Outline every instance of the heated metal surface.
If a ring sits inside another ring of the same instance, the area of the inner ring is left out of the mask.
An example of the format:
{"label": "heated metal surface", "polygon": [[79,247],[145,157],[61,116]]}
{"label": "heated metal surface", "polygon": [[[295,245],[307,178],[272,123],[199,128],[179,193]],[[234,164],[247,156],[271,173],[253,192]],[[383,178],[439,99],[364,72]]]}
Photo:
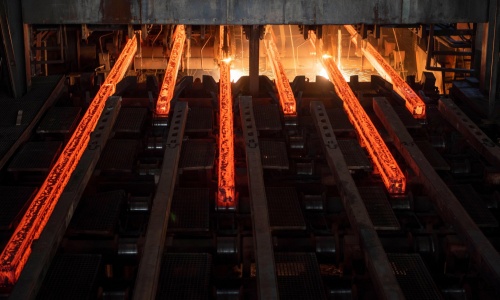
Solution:
{"label": "heated metal surface", "polygon": [[309,299],[313,300],[322,299],[326,299],[323,286],[318,263],[314,253],[275,253],[276,270],[279,294],[281,299]]}
{"label": "heated metal surface", "polygon": [[172,48],[170,53],[170,57],[166,68],[164,78],[160,89],[160,93],[156,105],[156,114],[163,116],[168,116],[170,109],[170,102],[173,98],[176,81],[184,47],[184,43],[186,38],[184,25],[177,25],[176,29],[173,36],[173,43]]}
{"label": "heated metal surface", "polygon": [[306,225],[301,210],[296,189],[293,187],[266,187],[266,195],[268,204],[270,225],[272,230],[306,230]]}
{"label": "heated metal surface", "polygon": [[68,229],[68,234],[81,235],[96,235],[113,237],[118,221],[121,206],[125,197],[125,191],[112,191],[110,192],[102,193],[83,199],[82,200],[72,219],[71,223]]}
{"label": "heated metal surface", "polygon": [[169,299],[188,300],[209,299],[210,292],[209,287],[212,264],[211,254],[201,253],[182,254],[178,253],[169,253],[164,255],[161,264],[161,271],[159,281],[159,287],[156,293],[156,299]]}
{"label": "heated metal surface", "polygon": [[56,159],[56,156],[60,150],[62,143],[57,141],[50,141],[46,142],[30,142],[26,143],[13,159],[7,169],[12,172],[48,172]]}
{"label": "heated metal surface", "polygon": [[188,104],[185,102],[178,102],[174,108],[171,118],[171,125],[167,137],[159,181],[153,201],[151,213],[149,219],[142,257],[140,261],[134,291],[133,299],[154,299],[158,284],[158,280],[160,273],[160,264],[162,258],[168,224],[170,216],[171,206],[177,175],[177,171],[179,163],[183,138],[187,119],[188,109]]}
{"label": "heated metal surface", "polygon": [[125,133],[140,134],[146,118],[147,112],[147,108],[137,107],[122,107],[115,124],[114,131],[118,133]]}
{"label": "heated metal surface", "polygon": [[249,191],[251,200],[251,209],[253,232],[254,249],[257,272],[259,299],[278,299],[277,282],[271,232],[270,216],[268,208],[267,194],[265,189],[261,159],[260,143],[258,139],[257,129],[251,97],[239,97],[240,109],[240,114],[245,141]]}
{"label": "heated metal surface", "polygon": [[101,261],[101,256],[92,254],[58,254],[55,258],[49,270],[38,295],[36,299],[95,299],[97,296],[97,290],[94,285],[97,278]]}
{"label": "heated metal surface", "polygon": [[425,191],[433,201],[437,210],[443,219],[453,225],[458,234],[463,238],[469,250],[472,254],[471,256],[478,266],[479,271],[483,273],[485,279],[490,281],[493,285],[498,290],[500,282],[500,256],[498,252],[480,230],[457,199],[414,143],[413,139],[397,116],[389,103],[385,98],[377,97],[373,102],[375,112],[382,123],[393,139],[396,147],[422,183]]}
{"label": "heated metal surface", "polygon": [[365,153],[359,144],[357,140],[349,139],[338,139],[337,142],[346,162],[347,166],[350,170],[371,170],[372,166],[370,161]]}
{"label": "heated metal surface", "polygon": [[438,289],[419,254],[411,254],[389,253],[388,258],[391,264],[394,273],[405,295],[406,299],[410,300],[415,299],[421,300],[426,299],[431,300],[435,299],[438,300],[442,299]]}
{"label": "heated metal surface", "polygon": [[197,232],[209,230],[210,223],[209,216],[209,189],[205,188],[177,188],[174,190],[168,227],[170,232],[181,232],[192,231]]}
{"label": "heated metal surface", "polygon": [[262,167],[265,169],[285,169],[283,170],[289,169],[289,163],[286,146],[286,142],[267,140],[260,140],[259,145],[261,153],[262,163]]}
{"label": "heated metal surface", "polygon": [[353,124],[360,138],[362,143],[366,148],[380,175],[385,186],[390,193],[404,193],[406,189],[406,179],[392,155],[374,125],[345,80],[331,56],[323,56],[322,62],[329,75],[330,79],[334,83],[335,89],[344,102],[344,108],[349,118]]}
{"label": "heated metal surface", "polygon": [[208,107],[191,107],[188,116],[186,127],[186,133],[194,132],[192,133],[201,132],[205,132],[210,133],[213,129],[213,113],[212,108]]}
{"label": "heated metal surface", "polygon": [[47,113],[36,130],[37,133],[41,134],[60,133],[67,134],[76,126],[78,117],[79,117],[81,111],[81,107],[52,107]]}
{"label": "heated metal surface", "polygon": [[464,185],[451,185],[450,189],[455,195],[474,222],[480,227],[498,227],[498,222],[481,197],[475,190],[473,186],[469,184]]}
{"label": "heated metal surface", "polygon": [[278,131],[282,129],[282,126],[280,120],[280,114],[279,109],[276,105],[272,104],[260,104],[258,105],[254,105],[253,108],[256,126],[257,130],[265,130]]}
{"label": "heated metal surface", "polygon": [[33,240],[39,237],[53,210],[59,198],[70,178],[89,142],[91,133],[94,129],[103,110],[107,99],[114,93],[116,84],[123,78],[134,56],[137,46],[137,42],[134,36],[129,40],[103,84],[87,110],[72,136],[65,147],[27,211],[21,222],[0,256],[0,281],[11,285],[15,283],[31,252],[30,247]]}
{"label": "heated metal surface", "polygon": [[[383,78],[394,84],[393,88],[406,102],[406,107],[411,114],[416,118],[425,118],[426,112],[426,107],[423,101],[389,64],[375,48],[367,41],[363,46],[359,45],[363,54]],[[345,25],[345,27],[352,37],[358,34],[352,25]],[[353,40],[356,44],[356,39],[352,39]]]}
{"label": "heated metal surface", "polygon": [[396,217],[383,188],[378,186],[374,186],[372,187],[359,187],[358,190],[362,198],[371,220],[375,229],[378,230],[400,230],[400,225],[398,220]]}
{"label": "heated metal surface", "polygon": [[404,296],[395,278],[385,252],[376,232],[366,208],[353,179],[350,174],[342,154],[338,146],[337,140],[334,133],[329,120],[323,103],[314,100],[310,105],[311,112],[317,131],[321,138],[326,160],[333,175],[351,226],[359,235],[359,240],[366,258],[366,264],[379,297],[387,299],[402,299]]}
{"label": "heated metal surface", "polygon": [[100,159],[96,169],[103,171],[112,172],[125,172],[129,173],[133,171],[135,163],[136,155],[138,147],[138,142],[135,140],[121,140],[111,139],[106,145]]}
{"label": "heated metal surface", "polygon": [[183,143],[179,167],[182,170],[195,170],[212,169],[214,166],[216,146],[214,142],[210,141],[198,140],[189,140]]}
{"label": "heated metal surface", "polygon": [[0,186],[0,193],[1,197],[0,204],[0,230],[10,230],[17,225],[22,216],[24,209],[23,209],[30,201],[33,198],[37,188],[31,187],[24,187]]}

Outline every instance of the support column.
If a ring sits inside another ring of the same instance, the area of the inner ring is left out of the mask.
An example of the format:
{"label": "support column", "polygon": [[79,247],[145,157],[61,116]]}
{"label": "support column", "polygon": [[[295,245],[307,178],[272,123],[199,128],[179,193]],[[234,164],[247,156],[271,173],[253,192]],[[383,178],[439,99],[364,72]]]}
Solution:
{"label": "support column", "polygon": [[258,25],[250,25],[249,28],[249,35],[248,33],[249,39],[249,80],[250,78],[249,87],[250,93],[252,97],[257,97],[259,92],[259,55],[260,33],[260,29]]}

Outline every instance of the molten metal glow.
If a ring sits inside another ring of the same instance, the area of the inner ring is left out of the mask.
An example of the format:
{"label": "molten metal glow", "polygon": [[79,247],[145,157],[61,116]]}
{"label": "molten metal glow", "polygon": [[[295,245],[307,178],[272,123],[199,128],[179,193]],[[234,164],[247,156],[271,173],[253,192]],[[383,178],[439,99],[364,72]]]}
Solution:
{"label": "molten metal glow", "polygon": [[268,56],[271,63],[271,66],[276,79],[276,84],[278,91],[281,106],[283,111],[285,115],[296,115],[296,104],[294,96],[290,85],[282,64],[280,60],[277,48],[274,42],[273,37],[265,40],[265,44]]}
{"label": "molten metal glow", "polygon": [[322,58],[322,62],[329,74],[330,78],[334,84],[337,93],[344,102],[344,108],[359,135],[362,142],[366,147],[381,176],[385,186],[389,192],[395,194],[404,193],[406,188],[406,180],[398,165],[373,124],[347,83],[331,57]]}
{"label": "molten metal glow", "polygon": [[124,76],[133,58],[137,48],[137,43],[134,36],[128,42],[102,86],[90,105],[75,131],[44,182],[0,256],[0,286],[7,286],[15,284],[30,255],[32,242],[39,237],[61,195],[89,142],[91,133],[94,129],[105,106],[106,99],[115,92],[115,86]]}
{"label": "molten metal glow", "polygon": [[[385,60],[375,49],[371,44],[367,42],[365,47],[361,47],[362,52],[371,64],[383,78],[394,84],[394,88],[399,95],[406,101],[406,107],[415,118],[425,118],[426,113],[425,110],[425,104],[422,100],[398,74]],[[345,25],[345,27],[352,36],[358,34],[352,25]],[[356,43],[355,39],[352,41]]]}
{"label": "molten metal glow", "polygon": [[164,116],[168,115],[170,108],[170,102],[173,97],[179,67],[186,37],[185,32],[184,25],[178,25],[174,33],[174,41],[170,56],[165,72],[165,74],[156,106],[156,114]]}
{"label": "molten metal glow", "polygon": [[[234,152],[233,129],[233,123],[232,100],[230,76],[230,64],[221,59],[220,68],[220,85],[219,108],[220,117],[219,148],[218,184],[217,205],[217,209],[233,209],[236,207],[235,194],[234,165]],[[224,31],[221,25],[220,41],[222,45]],[[223,52],[221,49],[221,56]]]}

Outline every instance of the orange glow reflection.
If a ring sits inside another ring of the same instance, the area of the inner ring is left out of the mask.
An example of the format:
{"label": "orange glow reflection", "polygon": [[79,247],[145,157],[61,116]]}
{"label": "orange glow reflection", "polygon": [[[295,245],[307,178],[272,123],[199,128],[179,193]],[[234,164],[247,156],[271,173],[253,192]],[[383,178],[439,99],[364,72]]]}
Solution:
{"label": "orange glow reflection", "polygon": [[[233,120],[231,84],[230,77],[230,64],[228,60],[221,59],[220,66],[220,78],[219,82],[220,86],[219,107],[220,115],[219,150],[218,182],[217,205],[217,209],[234,209],[236,205],[235,197],[234,162]],[[224,30],[222,25],[220,28],[220,44],[224,39]],[[224,51],[220,50],[221,57]]]}
{"label": "orange glow reflection", "polygon": [[123,51],[87,110],[79,124],[39,190],[0,256],[0,286],[7,286],[15,284],[31,253],[31,247],[33,240],[39,238],[52,212],[89,142],[91,133],[94,129],[105,106],[106,99],[115,93],[115,85],[124,77],[137,49],[137,43],[134,35],[127,43]]}
{"label": "orange glow reflection", "polygon": [[322,62],[328,72],[330,79],[334,84],[335,90],[344,102],[344,108],[351,122],[354,126],[363,144],[367,149],[369,154],[381,176],[383,182],[389,193],[397,194],[404,193],[406,188],[406,180],[397,163],[385,144],[377,130],[352,91],[340,71],[331,57],[323,56]]}
{"label": "orange glow reflection", "polygon": [[185,32],[184,25],[177,25],[176,29],[174,33],[174,41],[169,60],[166,69],[160,92],[156,106],[156,114],[164,116],[168,115],[170,108],[170,102],[173,97],[179,67],[186,37]]}
{"label": "orange glow reflection", "polygon": [[[361,47],[362,52],[363,54],[382,77],[392,83],[396,91],[406,102],[406,107],[415,118],[425,118],[426,113],[425,110],[425,104],[422,100],[411,88],[374,48],[371,44],[367,42],[365,47]],[[345,27],[352,36],[355,36],[357,33],[355,29],[352,25],[345,25]],[[355,44],[357,39],[352,39]]]}
{"label": "orange glow reflection", "polygon": [[294,96],[290,85],[282,64],[279,58],[279,54],[276,46],[273,39],[274,38],[273,34],[270,34],[270,38],[264,41],[273,72],[275,76],[280,102],[284,115],[296,115],[296,104]]}

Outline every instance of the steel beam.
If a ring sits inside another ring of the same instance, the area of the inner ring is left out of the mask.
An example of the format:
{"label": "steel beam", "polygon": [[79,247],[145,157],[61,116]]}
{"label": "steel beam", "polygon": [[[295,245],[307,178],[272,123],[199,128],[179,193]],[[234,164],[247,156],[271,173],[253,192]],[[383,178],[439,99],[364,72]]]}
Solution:
{"label": "steel beam", "polygon": [[116,97],[112,96],[107,100],[105,110],[101,115],[97,124],[97,129],[92,132],[89,144],[82,156],[56,206],[45,228],[42,232],[39,239],[32,245],[33,253],[29,258],[10,296],[11,299],[35,299],[53,258],[57,251],[76,208],[97,164],[101,153],[107,141],[110,136],[115,122],[121,107],[121,97]]}
{"label": "steel beam", "polygon": [[500,167],[500,146],[496,145],[465,113],[449,98],[440,98],[438,108],[444,118],[466,138],[467,142],[491,164],[497,167]]}
{"label": "steel beam", "polygon": [[325,108],[322,102],[314,101],[310,105],[311,112],[318,134],[320,135],[323,146],[325,157],[333,175],[342,199],[344,207],[349,219],[351,225],[358,235],[364,252],[367,265],[380,299],[405,299],[404,295],[397,281],[385,252],[354,181],[348,169],[342,153],[339,147]]}
{"label": "steel beam", "polygon": [[33,240],[38,239],[53,211],[60,197],[89,142],[91,133],[94,129],[105,106],[106,100],[114,93],[116,84],[123,78],[135,54],[137,43],[134,36],[127,43],[108,76],[95,97],[57,160],[48,175],[26,212],[0,256],[0,280],[3,284],[12,285],[16,282],[31,253],[31,247]]}
{"label": "steel beam", "polygon": [[178,72],[184,47],[184,43],[186,38],[185,32],[184,25],[178,25],[175,30],[173,38],[174,42],[172,47],[170,56],[169,61],[166,68],[164,77],[156,106],[156,114],[160,116],[168,116],[170,109],[170,102],[173,98]]}
{"label": "steel beam", "polygon": [[266,51],[271,64],[272,69],[275,77],[279,98],[283,113],[286,115],[296,115],[296,104],[293,92],[279,57],[279,53],[274,41],[274,34],[271,27],[268,26],[269,31],[267,37],[264,41],[266,47]]}
{"label": "steel beam", "polygon": [[473,260],[477,265],[478,270],[482,273],[484,279],[490,282],[499,293],[500,291],[500,254],[491,244],[471,218],[456,197],[450,190],[428,161],[415,143],[396,113],[389,103],[385,98],[378,97],[374,98],[373,105],[375,112],[394,141],[394,143],[405,160],[418,177],[423,186],[426,193],[433,201],[438,212],[444,221],[452,225],[465,242]]}
{"label": "steel beam", "polygon": [[151,299],[155,299],[158,286],[158,282],[160,273],[161,261],[163,254],[171,206],[177,175],[178,166],[180,158],[182,142],[187,119],[188,110],[188,106],[187,102],[178,102],[175,106],[171,117],[172,120],[167,139],[159,181],[153,201],[146,234],[143,251],[139,266],[137,277],[135,284],[133,299],[142,300]]}
{"label": "steel beam", "polygon": [[260,30],[259,26],[255,25],[251,25],[247,27],[250,32],[249,35],[249,86],[250,94],[256,98],[259,94],[259,70],[260,48]]}
{"label": "steel beam", "polygon": [[272,238],[270,226],[268,209],[263,174],[258,136],[253,112],[252,97],[239,97],[239,102],[241,121],[246,147],[246,157],[251,207],[253,230],[254,249],[256,264],[259,299],[278,299],[277,281]]}
{"label": "steel beam", "polygon": [[331,57],[323,56],[322,62],[329,75],[330,79],[333,83],[338,96],[344,101],[344,108],[351,122],[354,126],[359,136],[363,146],[366,148],[380,175],[385,186],[390,193],[395,194],[401,194],[405,192],[406,188],[406,179],[400,168],[375,127],[347,83]]}
{"label": "steel beam", "polygon": [[[363,54],[382,77],[391,83],[393,83],[395,91],[405,100],[406,107],[415,118],[425,118],[425,103],[386,61],[368,41],[362,45],[358,45],[361,49]],[[358,34],[352,25],[345,25],[345,27],[352,37],[352,41],[356,44],[358,43],[354,37]]]}

